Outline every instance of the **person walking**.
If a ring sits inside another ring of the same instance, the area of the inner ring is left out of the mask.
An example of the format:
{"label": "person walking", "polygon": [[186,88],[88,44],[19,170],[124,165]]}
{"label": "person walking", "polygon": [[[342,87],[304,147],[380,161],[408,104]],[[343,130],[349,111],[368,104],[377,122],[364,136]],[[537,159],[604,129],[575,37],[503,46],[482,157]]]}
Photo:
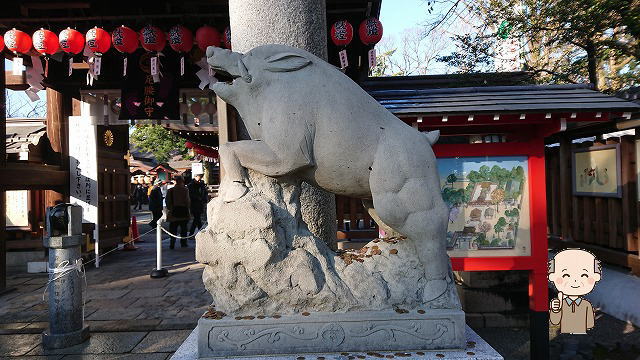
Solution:
{"label": "person walking", "polygon": [[155,181],[153,186],[149,193],[149,209],[152,213],[153,217],[149,225],[154,229],[157,225],[157,221],[162,217],[163,211],[163,204],[164,198],[161,189],[162,180],[155,180]]}
{"label": "person walking", "polygon": [[134,192],[134,210],[141,210],[144,202],[144,197],[146,197],[144,191],[142,184],[138,184],[135,189]]}
{"label": "person walking", "polygon": [[207,193],[206,186],[202,180],[202,175],[198,173],[193,180],[187,187],[189,191],[189,195],[191,203],[190,209],[193,219],[189,232],[189,236],[195,233],[197,228],[199,231],[202,227],[202,221],[201,217],[205,207],[207,199]]}
{"label": "person walking", "polygon": [[[183,238],[187,236],[187,226],[190,219],[190,202],[189,191],[184,184],[184,179],[180,177],[175,178],[176,184],[167,191],[166,202],[168,211],[167,220],[170,224],[170,232],[173,234],[177,234],[178,228],[180,228],[179,236],[183,237],[180,241],[182,247],[187,247],[187,239]],[[170,249],[174,248],[176,238],[171,236],[170,245]]]}

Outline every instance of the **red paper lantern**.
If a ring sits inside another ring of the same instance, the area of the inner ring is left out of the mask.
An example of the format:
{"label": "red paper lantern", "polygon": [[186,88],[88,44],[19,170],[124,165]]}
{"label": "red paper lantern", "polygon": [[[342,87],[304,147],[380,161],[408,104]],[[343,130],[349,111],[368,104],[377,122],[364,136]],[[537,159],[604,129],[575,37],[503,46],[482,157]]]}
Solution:
{"label": "red paper lantern", "polygon": [[27,54],[31,49],[32,45],[32,41],[30,36],[24,32],[14,29],[7,31],[4,36],[4,42],[8,50],[9,50],[15,53],[20,53]]}
{"label": "red paper lantern", "polygon": [[169,40],[169,44],[172,49],[177,52],[188,52],[192,49],[193,45],[193,35],[191,31],[187,28],[181,25],[176,25],[170,29],[168,33]]}
{"label": "red paper lantern", "polygon": [[32,37],[34,49],[43,55],[51,55],[58,51],[59,47],[59,42],[58,38],[56,34],[48,30],[44,29],[40,29],[35,32]]}
{"label": "red paper lantern", "polygon": [[199,28],[196,32],[196,41],[200,49],[204,51],[210,46],[215,46],[219,47],[221,44],[221,36],[217,29],[207,25],[206,25]]}
{"label": "red paper lantern", "polygon": [[140,30],[140,42],[143,48],[148,51],[154,51],[159,52],[163,50],[166,44],[166,35],[162,30],[157,27],[150,25],[148,25]]}
{"label": "red paper lantern", "polygon": [[4,50],[4,41],[3,37],[0,37],[0,51]]}
{"label": "red paper lantern", "polygon": [[359,29],[359,36],[362,42],[366,45],[370,45],[378,43],[381,39],[383,34],[383,28],[381,22],[376,18],[371,17],[366,19],[360,24]]}
{"label": "red paper lantern", "polygon": [[122,53],[126,53],[130,54],[136,51],[138,47],[138,34],[132,29],[123,25],[114,30],[111,36],[113,45],[115,49]]}
{"label": "red paper lantern", "polygon": [[101,28],[95,27],[86,32],[86,43],[88,48],[95,53],[101,54],[106,53],[110,49],[111,45],[111,37],[109,33]]}
{"label": "red paper lantern", "polygon": [[227,49],[231,49],[231,31],[229,26],[227,26],[224,31],[223,38],[224,45]]}
{"label": "red paper lantern", "polygon": [[68,28],[60,32],[59,37],[59,45],[61,49],[65,52],[73,54],[77,54],[81,52],[84,48],[85,42],[84,36],[78,31],[70,28]]}
{"label": "red paper lantern", "polygon": [[335,45],[343,47],[348,45],[352,41],[353,37],[353,26],[349,22],[345,20],[341,20],[334,23],[331,28],[330,35],[332,40]]}

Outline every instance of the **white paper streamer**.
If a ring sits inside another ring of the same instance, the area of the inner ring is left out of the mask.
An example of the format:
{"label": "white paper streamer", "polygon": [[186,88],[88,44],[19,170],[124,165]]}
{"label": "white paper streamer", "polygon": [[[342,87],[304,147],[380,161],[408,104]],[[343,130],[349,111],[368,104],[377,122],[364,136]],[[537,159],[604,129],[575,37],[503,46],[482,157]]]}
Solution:
{"label": "white paper streamer", "polygon": [[196,71],[196,75],[200,81],[199,88],[203,90],[207,85],[211,91],[213,86],[218,80],[214,76],[215,74],[207,62],[205,56],[201,60],[196,63],[201,69],[197,73]]}
{"label": "white paper streamer", "polygon": [[337,54],[339,54],[340,64],[341,69],[346,69],[344,68],[348,67],[348,58],[346,49],[342,50]]}
{"label": "white paper streamer", "polygon": [[27,67],[26,76],[26,83],[30,86],[26,91],[25,89],[25,94],[29,97],[31,101],[36,101],[40,99],[36,92],[45,89],[41,82],[44,78],[43,73],[43,69],[40,57],[38,56],[31,56],[32,63],[32,67]]}
{"label": "white paper streamer", "polygon": [[17,56],[13,58],[12,65],[12,75],[21,75],[23,70],[22,71],[23,63],[23,59],[20,57]]}
{"label": "white paper streamer", "polygon": [[86,60],[89,65],[89,68],[87,74],[87,85],[92,86],[93,84],[94,79],[97,79],[97,74],[95,74],[94,69],[95,54],[87,47],[85,47],[83,53],[87,60]]}
{"label": "white paper streamer", "polygon": [[181,56],[180,61],[180,75],[183,76],[184,76],[185,70],[185,60],[184,56]]}
{"label": "white paper streamer", "polygon": [[71,76],[73,71],[73,66],[74,60],[73,62],[73,57],[70,57],[68,61],[68,76]]}
{"label": "white paper streamer", "polygon": [[127,76],[127,70],[128,58],[126,57],[124,57],[123,62],[123,77]]}

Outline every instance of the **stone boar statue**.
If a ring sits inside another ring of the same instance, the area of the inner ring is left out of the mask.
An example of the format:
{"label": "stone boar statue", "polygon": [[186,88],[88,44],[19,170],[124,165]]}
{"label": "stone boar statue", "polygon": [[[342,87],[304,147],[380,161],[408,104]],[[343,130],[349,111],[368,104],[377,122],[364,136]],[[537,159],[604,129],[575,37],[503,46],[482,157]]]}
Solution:
{"label": "stone boar statue", "polygon": [[213,89],[218,96],[237,109],[252,139],[222,144],[219,149],[220,159],[226,175],[220,192],[224,201],[231,202],[245,195],[250,186],[244,167],[271,177],[293,176],[333,193],[362,199],[366,208],[383,229],[407,236],[419,250],[418,256],[424,267],[426,284],[422,297],[426,302],[442,295],[451,281],[446,243],[448,209],[441,197],[435,157],[431,146],[439,137],[439,132],[420,133],[400,120],[382,106],[358,85],[332,65],[306,51],[282,45],[263,45],[243,54],[216,47],[209,47],[206,52],[207,61],[218,74],[233,80],[214,84]]}

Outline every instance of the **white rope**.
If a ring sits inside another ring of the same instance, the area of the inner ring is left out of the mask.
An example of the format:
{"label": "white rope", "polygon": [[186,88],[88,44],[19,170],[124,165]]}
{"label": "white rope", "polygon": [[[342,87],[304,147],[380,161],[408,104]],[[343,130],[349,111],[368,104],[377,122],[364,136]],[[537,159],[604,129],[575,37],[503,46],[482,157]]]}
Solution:
{"label": "white rope", "polygon": [[81,290],[82,304],[82,317],[83,323],[85,316],[85,289],[87,288],[87,284],[84,266],[82,258],[78,258],[73,264],[68,260],[63,261],[54,268],[52,268],[47,265],[47,271],[49,274],[53,274],[53,278],[49,279],[45,287],[42,298],[45,302],[45,296],[49,289],[49,285],[59,279],[69,274],[76,272],[78,273],[78,276],[84,280],[84,286]]}
{"label": "white rope", "polygon": [[161,230],[165,232],[168,235],[173,237],[177,239],[190,239],[198,234],[199,231],[207,227],[207,223],[203,223],[205,224],[202,224],[202,228],[198,229],[198,232],[194,233],[192,234],[194,235],[184,236],[179,236],[175,234],[170,233],[168,230],[159,225]]}

